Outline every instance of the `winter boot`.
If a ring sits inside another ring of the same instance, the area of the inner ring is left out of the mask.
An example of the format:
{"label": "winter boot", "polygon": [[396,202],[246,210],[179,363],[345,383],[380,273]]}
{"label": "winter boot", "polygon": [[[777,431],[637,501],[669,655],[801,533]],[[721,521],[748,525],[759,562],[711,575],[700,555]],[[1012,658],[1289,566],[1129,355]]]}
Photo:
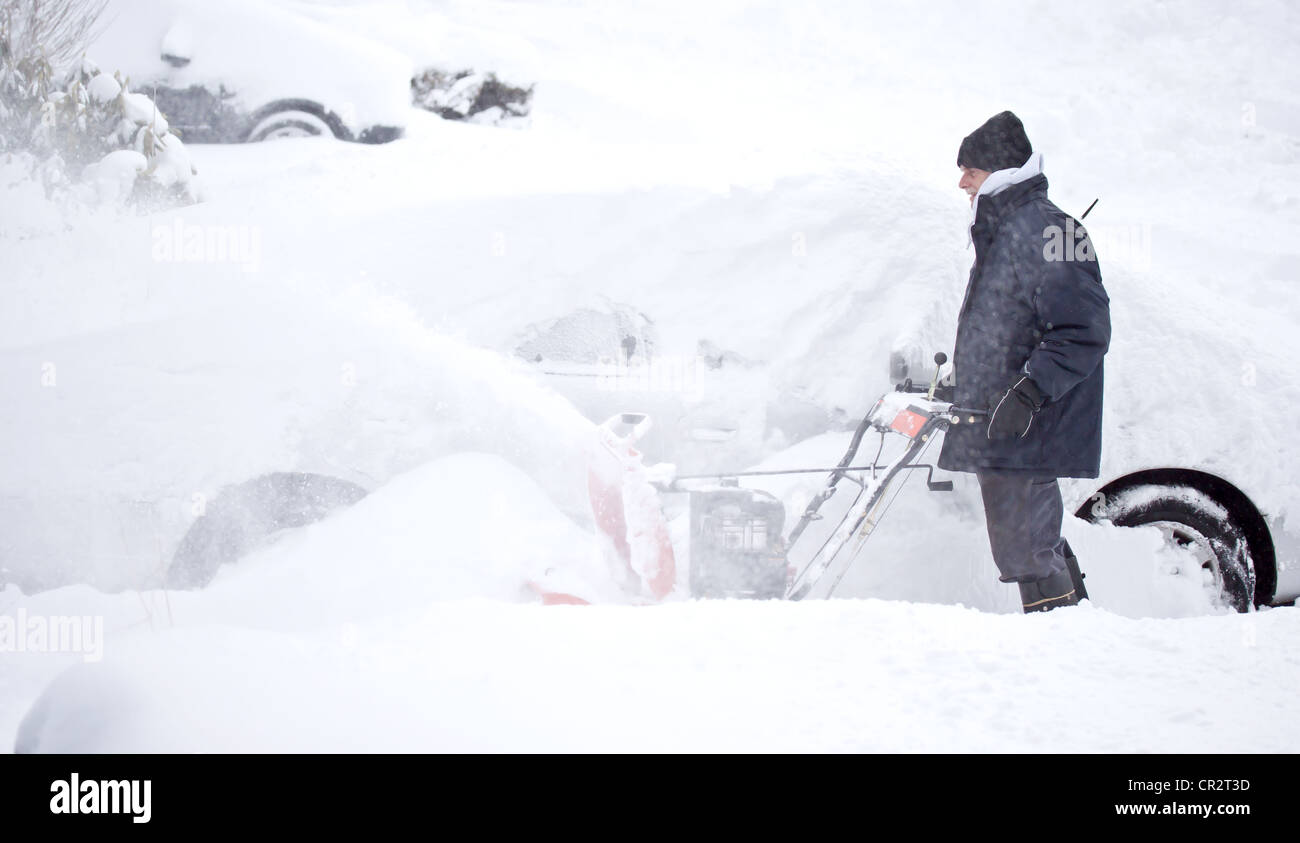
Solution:
{"label": "winter boot", "polygon": [[1076,605],[1079,601],[1069,569],[1063,570],[1037,581],[1019,583],[1024,613],[1048,611],[1058,607]]}
{"label": "winter boot", "polygon": [[1066,566],[1071,575],[1078,600],[1088,600],[1089,596],[1084,581],[1086,575],[1080,569],[1077,558],[1074,554],[1067,541],[1062,540],[1063,548],[1063,554],[1066,560]]}

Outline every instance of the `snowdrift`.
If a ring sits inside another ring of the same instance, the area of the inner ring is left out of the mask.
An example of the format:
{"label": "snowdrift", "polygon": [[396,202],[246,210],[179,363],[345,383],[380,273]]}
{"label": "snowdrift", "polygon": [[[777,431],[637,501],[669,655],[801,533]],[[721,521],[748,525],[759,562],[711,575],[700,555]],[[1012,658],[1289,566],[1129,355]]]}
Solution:
{"label": "snowdrift", "polygon": [[[1295,613],[1139,622],[1086,608],[1029,619],[945,606],[853,600],[797,604],[727,601],[641,608],[513,606],[496,601],[442,602],[421,613],[294,632],[212,626],[139,634],[117,645],[110,662],[75,666],[44,690],[18,731],[15,748],[24,752],[510,751],[567,752],[1143,752],[1193,748],[1199,752],[1270,752],[1296,744],[1293,701],[1300,687],[1288,652],[1297,633]],[[1269,681],[1243,682],[1244,669]]]}

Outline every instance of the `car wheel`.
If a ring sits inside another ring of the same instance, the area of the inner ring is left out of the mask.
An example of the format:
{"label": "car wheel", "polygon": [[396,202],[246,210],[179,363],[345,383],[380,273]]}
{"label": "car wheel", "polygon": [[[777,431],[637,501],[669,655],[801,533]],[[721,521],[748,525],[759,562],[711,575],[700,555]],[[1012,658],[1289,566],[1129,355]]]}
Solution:
{"label": "car wheel", "polygon": [[304,111],[293,110],[275,112],[260,120],[249,133],[247,139],[248,143],[296,137],[332,136],[333,132],[327,123],[317,115]]}
{"label": "car wheel", "polygon": [[1255,604],[1255,570],[1244,531],[1234,523],[1224,508],[1193,487],[1144,485],[1130,488],[1110,498],[1100,493],[1094,496],[1089,521],[1109,522],[1122,527],[1153,526],[1160,530],[1169,546],[1179,550],[1188,562],[1199,567],[1206,588],[1213,603],[1241,612],[1251,611]]}

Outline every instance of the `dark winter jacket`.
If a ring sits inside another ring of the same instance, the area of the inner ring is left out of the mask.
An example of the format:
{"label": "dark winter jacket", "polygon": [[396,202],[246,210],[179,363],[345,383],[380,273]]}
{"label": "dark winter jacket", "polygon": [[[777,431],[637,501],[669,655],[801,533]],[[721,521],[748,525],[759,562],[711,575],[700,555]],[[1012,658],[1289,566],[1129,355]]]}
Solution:
{"label": "dark winter jacket", "polygon": [[1081,226],[1047,199],[1047,179],[1041,173],[992,195],[981,196],[972,235],[976,257],[959,317],[953,358],[956,406],[977,408],[992,407],[1018,374],[1028,374],[1045,396],[1045,404],[1022,439],[989,440],[986,424],[956,425],[947,432],[938,465],[947,470],[1001,469],[1061,477],[1098,477],[1100,460],[1104,357],[1110,341],[1109,303],[1092,246]]}

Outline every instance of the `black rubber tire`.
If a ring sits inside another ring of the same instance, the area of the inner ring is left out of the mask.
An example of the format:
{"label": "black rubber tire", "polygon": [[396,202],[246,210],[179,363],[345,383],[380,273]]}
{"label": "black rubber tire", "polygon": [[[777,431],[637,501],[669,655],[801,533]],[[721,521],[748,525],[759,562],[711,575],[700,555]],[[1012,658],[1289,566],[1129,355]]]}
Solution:
{"label": "black rubber tire", "polygon": [[201,588],[209,583],[222,565],[231,563],[268,542],[278,532],[316,522],[337,509],[351,505],[367,495],[366,490],[354,483],[325,475],[301,473],[274,473],[227,487],[207,505],[205,513],[192,524],[175,551],[165,581],[165,587],[177,589]]}
{"label": "black rubber tire", "polygon": [[[1240,612],[1250,612],[1255,605],[1255,574],[1246,536],[1239,527],[1220,514],[1197,504],[1194,499],[1198,491],[1188,487],[1137,487],[1141,489],[1154,490],[1154,494],[1133,495],[1134,490],[1126,490],[1117,501],[1105,506],[1097,505],[1101,512],[1094,511],[1094,521],[1109,521],[1117,526],[1131,527],[1164,523],[1172,526],[1175,540],[1190,542],[1204,541],[1217,560],[1217,579],[1222,603]],[[1140,504],[1126,505],[1124,501],[1135,497],[1142,499]],[[1181,533],[1175,524],[1184,528]]]}
{"label": "black rubber tire", "polygon": [[280,132],[287,129],[295,130],[295,136],[314,137],[322,134],[318,127],[302,120],[286,117],[285,119],[271,123],[249,137],[249,142],[262,142],[268,139],[272,139]]}

